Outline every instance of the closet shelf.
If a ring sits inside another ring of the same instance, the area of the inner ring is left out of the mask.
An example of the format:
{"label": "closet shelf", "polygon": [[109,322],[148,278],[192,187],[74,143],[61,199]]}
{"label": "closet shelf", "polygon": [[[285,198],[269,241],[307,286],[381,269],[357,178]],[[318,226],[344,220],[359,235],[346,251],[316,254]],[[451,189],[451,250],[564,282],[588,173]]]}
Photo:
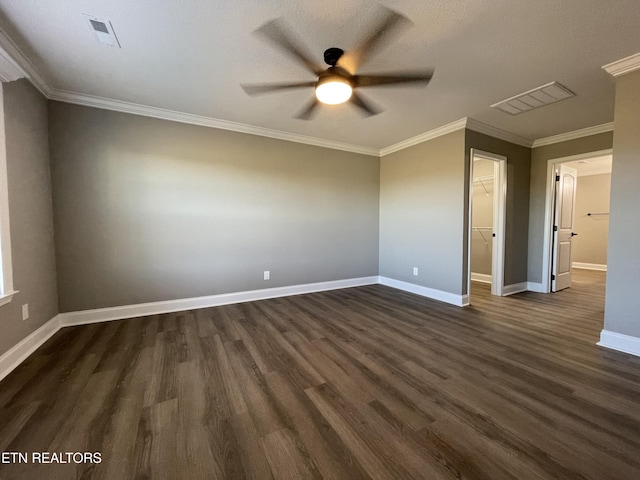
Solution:
{"label": "closet shelf", "polygon": [[491,195],[490,194],[485,184],[485,181],[493,180],[495,176],[491,175],[486,175],[488,176],[480,176],[475,178],[473,182],[475,182],[473,183],[479,182],[484,190],[487,196]]}
{"label": "closet shelf", "polygon": [[472,231],[479,232],[479,233],[483,240],[486,246],[488,247],[488,241],[483,232],[492,232],[494,228],[490,227],[472,227]]}
{"label": "closet shelf", "polygon": [[483,176],[475,177],[473,181],[476,182],[481,182],[485,181],[492,180],[494,179],[494,175],[485,175],[487,176]]}

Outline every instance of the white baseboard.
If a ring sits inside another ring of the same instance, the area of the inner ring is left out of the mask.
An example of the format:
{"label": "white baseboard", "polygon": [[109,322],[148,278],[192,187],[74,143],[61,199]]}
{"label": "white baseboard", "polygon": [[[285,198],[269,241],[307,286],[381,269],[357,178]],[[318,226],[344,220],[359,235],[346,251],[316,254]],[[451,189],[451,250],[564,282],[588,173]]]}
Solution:
{"label": "white baseboard", "polygon": [[87,324],[202,308],[212,307],[245,302],[346,288],[375,284],[379,283],[458,306],[468,304],[468,296],[458,295],[391,279],[384,277],[372,276],[357,278],[297,285],[200,297],[155,302],[81,311],[61,313],[43,325],[0,357],[0,380],[6,376],[52,336],[63,327]]}
{"label": "white baseboard", "polygon": [[63,327],[88,324],[158,314],[209,307],[309,293],[360,286],[378,284],[378,276],[358,278],[305,284],[201,297],[156,302],[73,312],[61,313],[43,325],[0,357],[0,381],[4,378],[38,348]]}
{"label": "white baseboard", "polygon": [[519,283],[510,285],[505,285],[503,289],[503,296],[507,296],[526,291],[528,290],[528,282],[523,282]]}
{"label": "white baseboard", "polygon": [[542,283],[531,282],[527,282],[527,290],[532,292],[541,293],[548,293],[544,288],[542,284]]}
{"label": "white baseboard", "polygon": [[203,308],[295,295],[374,284],[378,283],[378,276],[357,278],[297,285],[198,297],[113,307],[72,312],[60,313],[62,326],[80,325],[115,320]]}
{"label": "white baseboard", "polygon": [[640,356],[640,338],[609,331],[603,329],[601,332],[600,340],[597,345],[637,356]]}
{"label": "white baseboard", "polygon": [[[464,296],[459,294],[455,294],[410,283],[389,278],[380,275],[379,280],[380,284],[412,293],[425,297],[458,306],[465,306],[465,301]],[[469,303],[467,295],[466,304]]]}
{"label": "white baseboard", "polygon": [[38,348],[42,345],[58,331],[61,327],[60,316],[58,315],[37,329],[9,350],[0,356],[0,381],[5,377],[19,365]]}
{"label": "white baseboard", "polygon": [[474,281],[478,282],[491,284],[492,282],[492,275],[483,274],[479,273],[471,272],[471,280]]}
{"label": "white baseboard", "polygon": [[607,271],[607,265],[605,264],[597,264],[578,262],[572,262],[572,268],[584,269],[600,271]]}

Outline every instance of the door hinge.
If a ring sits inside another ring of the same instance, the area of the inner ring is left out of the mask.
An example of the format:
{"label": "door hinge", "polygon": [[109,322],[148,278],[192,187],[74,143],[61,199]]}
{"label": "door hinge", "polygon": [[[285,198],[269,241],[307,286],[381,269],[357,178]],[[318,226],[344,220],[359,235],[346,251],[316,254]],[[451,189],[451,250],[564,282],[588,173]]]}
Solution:
{"label": "door hinge", "polygon": [[555,280],[556,279],[555,275],[552,274],[551,277],[552,280]]}
{"label": "door hinge", "polygon": [[554,225],[553,227],[553,231],[556,232],[558,231],[558,229],[557,225]]}
{"label": "door hinge", "polygon": [[556,175],[555,180],[556,182],[560,181],[560,176],[558,175]]}

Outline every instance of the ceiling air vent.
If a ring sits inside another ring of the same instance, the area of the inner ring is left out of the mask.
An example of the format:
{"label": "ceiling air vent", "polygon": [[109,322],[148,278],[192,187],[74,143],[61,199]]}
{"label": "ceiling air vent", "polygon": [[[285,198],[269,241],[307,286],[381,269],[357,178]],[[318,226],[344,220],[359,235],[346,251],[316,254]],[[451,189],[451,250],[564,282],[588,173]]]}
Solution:
{"label": "ceiling air vent", "polygon": [[492,108],[496,108],[512,115],[516,115],[575,96],[575,94],[562,85],[557,82],[552,82],[547,84],[491,105]]}
{"label": "ceiling air vent", "polygon": [[84,15],[92,32],[93,32],[98,40],[102,43],[109,46],[121,48],[114,31],[110,21],[105,19],[101,19],[88,15]]}

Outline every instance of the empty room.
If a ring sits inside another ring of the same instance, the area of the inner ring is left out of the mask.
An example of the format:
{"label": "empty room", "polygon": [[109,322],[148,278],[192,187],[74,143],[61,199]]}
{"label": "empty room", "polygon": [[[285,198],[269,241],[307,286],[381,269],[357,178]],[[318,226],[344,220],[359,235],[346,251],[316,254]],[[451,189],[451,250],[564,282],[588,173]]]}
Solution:
{"label": "empty room", "polygon": [[0,480],[63,479],[381,479],[572,479],[640,479],[640,188],[640,2],[623,0],[394,2],[193,1],[189,2],[0,0]]}

